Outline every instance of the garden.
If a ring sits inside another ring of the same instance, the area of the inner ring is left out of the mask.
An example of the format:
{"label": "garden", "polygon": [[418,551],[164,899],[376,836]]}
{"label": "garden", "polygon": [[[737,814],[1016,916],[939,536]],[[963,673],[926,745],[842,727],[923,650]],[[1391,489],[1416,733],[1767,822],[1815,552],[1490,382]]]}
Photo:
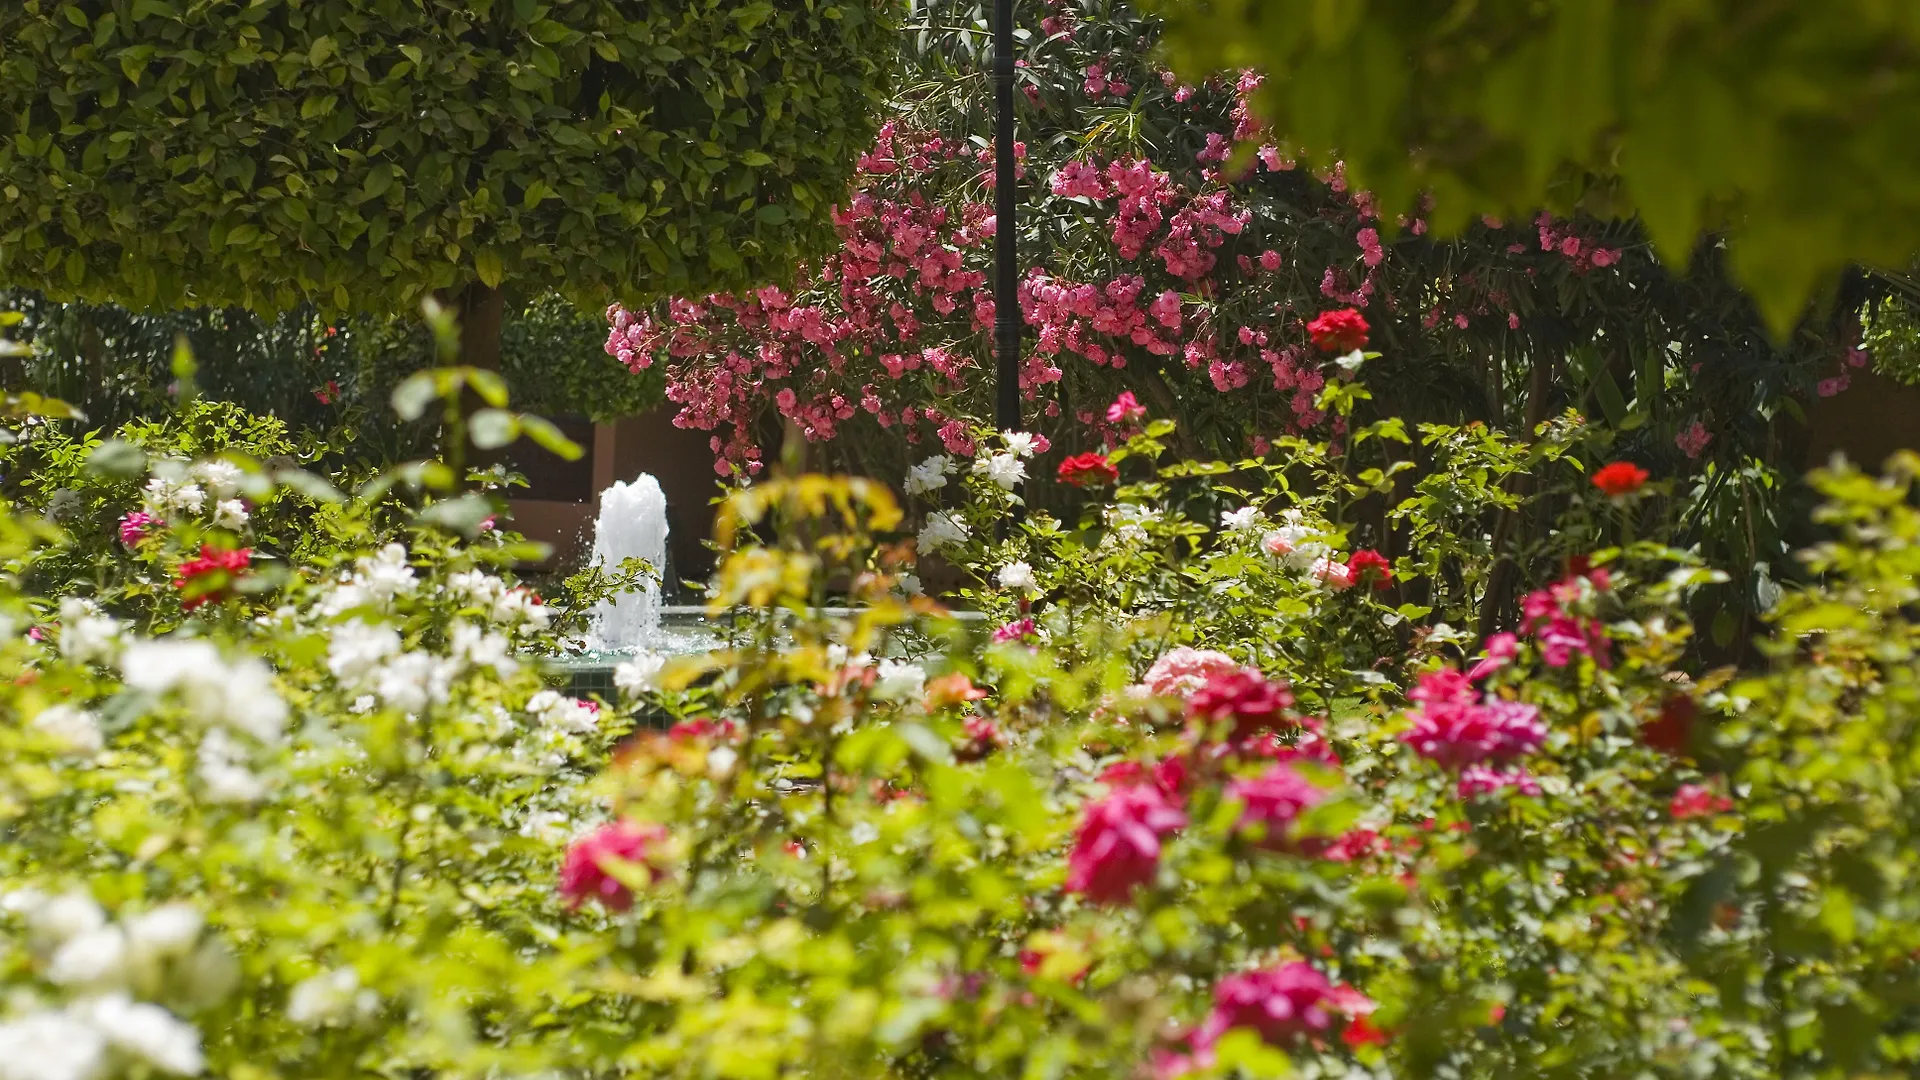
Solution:
{"label": "garden", "polygon": [[14,0],[0,15],[0,1080],[992,1077],[1879,1080],[1920,1072],[1920,169],[1905,144],[1920,103],[1920,18],[1872,0],[1816,5],[1463,4],[1085,0],[251,0]]}

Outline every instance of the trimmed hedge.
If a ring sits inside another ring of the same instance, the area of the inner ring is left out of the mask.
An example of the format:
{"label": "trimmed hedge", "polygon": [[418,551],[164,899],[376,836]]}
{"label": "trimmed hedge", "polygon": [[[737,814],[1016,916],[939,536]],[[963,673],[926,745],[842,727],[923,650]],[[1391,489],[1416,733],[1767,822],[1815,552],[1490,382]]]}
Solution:
{"label": "trimmed hedge", "polygon": [[274,312],[310,299],[332,309],[412,310],[423,291],[510,279],[566,288],[576,300],[739,288],[791,272],[794,262],[834,244],[826,208],[843,194],[855,159],[870,144],[897,34],[887,0],[273,0],[212,4],[188,0],[16,0],[0,6],[0,281],[66,298],[150,307],[235,306]]}

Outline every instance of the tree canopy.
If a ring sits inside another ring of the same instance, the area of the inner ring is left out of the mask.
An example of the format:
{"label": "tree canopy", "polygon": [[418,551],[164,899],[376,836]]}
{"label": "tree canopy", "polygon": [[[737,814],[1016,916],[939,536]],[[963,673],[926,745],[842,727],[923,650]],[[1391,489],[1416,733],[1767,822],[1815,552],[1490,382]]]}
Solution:
{"label": "tree canopy", "polygon": [[1459,228],[1479,214],[1525,212],[1544,206],[1639,214],[1665,257],[1684,264],[1704,229],[1729,229],[1731,264],[1777,328],[1793,320],[1816,291],[1848,263],[1903,265],[1920,246],[1920,155],[1911,135],[1920,118],[1920,7],[1876,0],[1757,4],[1728,0],[1636,4],[1619,0],[1499,0],[1438,6],[1417,0],[1160,0],[1174,65],[1188,75],[1221,68],[1258,68],[1268,76],[1255,104],[1262,116],[1316,161],[1343,159],[1352,177],[1397,210],[1422,189],[1435,194],[1437,226]]}
{"label": "tree canopy", "polygon": [[774,275],[833,240],[826,207],[841,194],[859,151],[869,144],[895,34],[886,4],[871,0],[783,4],[676,0],[279,0],[212,5],[177,0],[19,0],[0,11],[0,281],[68,298],[156,307],[231,305],[273,311],[310,299],[335,308],[408,308],[427,290],[514,279],[560,283],[577,297],[737,287]]}

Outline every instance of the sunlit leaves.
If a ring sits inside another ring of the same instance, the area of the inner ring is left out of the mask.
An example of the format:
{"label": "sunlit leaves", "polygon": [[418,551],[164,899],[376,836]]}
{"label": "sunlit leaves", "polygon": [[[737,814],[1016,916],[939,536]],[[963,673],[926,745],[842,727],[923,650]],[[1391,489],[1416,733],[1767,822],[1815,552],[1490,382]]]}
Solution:
{"label": "sunlit leaves", "polygon": [[[1342,4],[1295,0],[1284,3],[1160,3],[1175,64],[1192,76],[1209,69],[1250,67],[1267,73],[1256,104],[1284,140],[1323,165],[1343,159],[1355,181],[1378,192],[1389,211],[1404,209],[1420,189],[1436,194],[1435,226],[1457,231],[1482,213],[1520,215],[1544,207],[1639,213],[1665,259],[1684,265],[1704,229],[1727,229],[1731,264],[1778,331],[1784,331],[1849,262],[1902,266],[1920,247],[1920,205],[1905,137],[1920,109],[1920,72],[1912,57],[1920,26],[1906,8],[1867,0],[1757,10],[1736,0],[1677,5],[1593,0],[1434,6],[1413,0]],[[1859,182],[1835,184],[1836,167]]]}

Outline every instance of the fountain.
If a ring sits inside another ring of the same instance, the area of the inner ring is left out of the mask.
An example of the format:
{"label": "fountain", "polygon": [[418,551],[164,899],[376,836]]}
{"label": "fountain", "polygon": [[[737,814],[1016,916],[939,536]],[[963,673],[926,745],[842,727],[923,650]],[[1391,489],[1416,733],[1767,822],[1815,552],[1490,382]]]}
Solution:
{"label": "fountain", "polygon": [[660,577],[643,589],[600,602],[593,611],[587,645],[593,652],[605,654],[629,653],[656,646],[659,637],[662,587],[668,580],[667,549],[668,522],[665,496],[654,476],[643,472],[633,482],[618,481],[601,493],[590,562],[612,570],[628,557],[643,558]]}
{"label": "fountain", "polygon": [[[599,603],[592,611],[584,651],[545,662],[549,674],[575,696],[598,694],[611,700],[615,693],[612,678],[615,665],[642,651],[672,656],[707,652],[725,646],[725,620],[716,620],[702,607],[663,604],[663,585],[670,594],[672,583],[667,545],[668,529],[667,502],[656,478],[643,472],[633,482],[617,482],[602,492],[591,551],[591,564],[615,569],[623,559],[637,557],[646,561],[661,576],[659,581]],[[818,610],[818,614],[843,620],[857,617],[857,610],[829,606]],[[978,612],[955,612],[956,619],[978,621]],[[902,648],[897,639],[890,647]]]}

